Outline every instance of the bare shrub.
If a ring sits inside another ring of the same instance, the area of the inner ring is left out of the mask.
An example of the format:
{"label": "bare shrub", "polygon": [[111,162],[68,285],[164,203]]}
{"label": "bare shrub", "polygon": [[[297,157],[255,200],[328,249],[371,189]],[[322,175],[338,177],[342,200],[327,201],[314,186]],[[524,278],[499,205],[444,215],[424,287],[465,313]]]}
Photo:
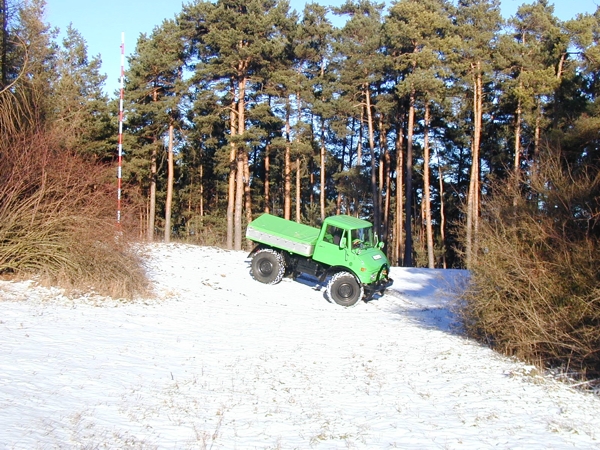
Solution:
{"label": "bare shrub", "polygon": [[470,334],[507,354],[514,355],[545,367],[559,367],[580,377],[600,378],[600,177],[596,169],[582,168],[576,173],[565,168],[556,156],[548,155],[532,184],[525,189],[513,180],[495,184],[492,197],[483,204],[480,228],[480,253],[472,271],[472,282],[467,293],[463,312],[466,328]]}
{"label": "bare shrub", "polygon": [[48,133],[39,132],[2,140],[0,160],[0,273],[35,274],[66,287],[95,291],[100,294],[129,298],[144,291],[147,282],[142,266],[128,244],[126,228],[117,231],[115,227],[115,197],[114,176],[110,178],[105,167],[82,159],[73,153],[60,150]]}

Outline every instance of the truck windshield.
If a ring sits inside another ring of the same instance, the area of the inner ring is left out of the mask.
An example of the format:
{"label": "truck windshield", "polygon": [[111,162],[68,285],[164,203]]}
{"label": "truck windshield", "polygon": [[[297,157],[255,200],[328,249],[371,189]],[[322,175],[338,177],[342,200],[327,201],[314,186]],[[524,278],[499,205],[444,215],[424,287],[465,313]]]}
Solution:
{"label": "truck windshield", "polygon": [[360,249],[371,248],[375,246],[373,231],[373,227],[368,227],[364,228],[351,230],[352,249]]}

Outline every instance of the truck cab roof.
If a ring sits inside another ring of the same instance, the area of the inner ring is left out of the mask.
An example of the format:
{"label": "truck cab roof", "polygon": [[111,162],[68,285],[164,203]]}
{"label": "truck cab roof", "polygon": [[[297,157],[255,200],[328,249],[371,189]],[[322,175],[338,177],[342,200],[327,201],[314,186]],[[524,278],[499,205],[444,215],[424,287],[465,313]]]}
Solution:
{"label": "truck cab roof", "polygon": [[372,225],[370,222],[365,220],[346,215],[337,215],[335,216],[330,216],[325,219],[324,223],[329,224],[335,226],[339,228],[348,229],[358,229],[362,228],[371,227]]}

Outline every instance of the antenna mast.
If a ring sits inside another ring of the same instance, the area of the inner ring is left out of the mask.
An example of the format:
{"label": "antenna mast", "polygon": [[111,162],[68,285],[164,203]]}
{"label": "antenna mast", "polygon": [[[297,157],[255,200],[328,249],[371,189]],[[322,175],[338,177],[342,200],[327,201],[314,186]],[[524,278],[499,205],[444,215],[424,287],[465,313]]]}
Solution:
{"label": "antenna mast", "polygon": [[122,32],[121,41],[121,66],[120,89],[119,114],[119,125],[118,148],[118,152],[117,191],[117,224],[120,225],[121,221],[121,208],[122,186],[122,159],[123,153],[122,146],[123,116],[124,83],[124,73],[125,47],[124,32]]}

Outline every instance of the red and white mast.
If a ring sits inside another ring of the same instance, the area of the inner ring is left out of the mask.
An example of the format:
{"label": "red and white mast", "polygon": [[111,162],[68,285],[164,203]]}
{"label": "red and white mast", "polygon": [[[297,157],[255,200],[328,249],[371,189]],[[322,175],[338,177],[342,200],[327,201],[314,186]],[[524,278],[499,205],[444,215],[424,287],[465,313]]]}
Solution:
{"label": "red and white mast", "polygon": [[125,50],[124,32],[122,32],[121,47],[121,66],[120,89],[119,114],[119,125],[118,148],[118,152],[117,191],[117,224],[120,225],[121,221],[121,209],[122,187],[122,162],[123,150],[122,146],[123,140],[123,111],[124,89],[124,72]]}

